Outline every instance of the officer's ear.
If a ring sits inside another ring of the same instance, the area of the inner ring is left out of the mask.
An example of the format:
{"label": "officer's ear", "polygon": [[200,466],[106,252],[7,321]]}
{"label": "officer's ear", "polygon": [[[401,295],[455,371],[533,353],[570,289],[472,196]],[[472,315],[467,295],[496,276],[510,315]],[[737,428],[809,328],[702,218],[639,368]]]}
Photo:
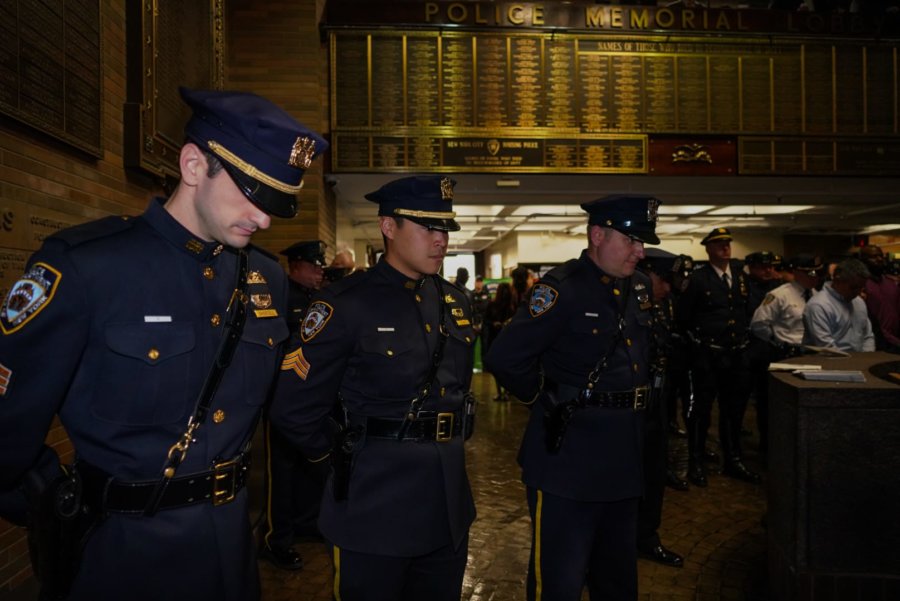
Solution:
{"label": "officer's ear", "polygon": [[588,231],[589,239],[591,246],[599,246],[604,239],[606,237],[607,233],[606,229],[598,225],[590,225]]}
{"label": "officer's ear", "polygon": [[388,239],[393,240],[395,236],[397,225],[396,221],[392,217],[384,216],[379,216],[379,222],[381,233]]}
{"label": "officer's ear", "polygon": [[182,146],[179,158],[179,165],[182,182],[189,186],[196,186],[200,180],[205,176],[207,168],[206,159],[199,147],[195,144],[191,142],[187,142]]}

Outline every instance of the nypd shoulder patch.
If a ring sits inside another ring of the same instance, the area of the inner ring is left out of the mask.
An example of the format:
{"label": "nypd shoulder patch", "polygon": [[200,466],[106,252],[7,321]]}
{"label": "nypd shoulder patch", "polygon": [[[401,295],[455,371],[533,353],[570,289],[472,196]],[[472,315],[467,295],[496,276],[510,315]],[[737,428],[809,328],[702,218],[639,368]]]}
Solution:
{"label": "nypd shoulder patch", "polygon": [[10,334],[21,328],[44,309],[52,301],[62,276],[60,272],[46,263],[37,262],[11,288],[0,310],[0,330],[5,334]]}
{"label": "nypd shoulder patch", "polygon": [[554,306],[559,294],[557,290],[546,284],[539,283],[534,285],[529,303],[529,311],[532,317],[536,317],[546,312]]}
{"label": "nypd shoulder patch", "polygon": [[327,303],[320,301],[316,301],[309,306],[306,316],[303,321],[300,328],[301,338],[303,342],[308,342],[323,330],[333,313],[333,307]]}

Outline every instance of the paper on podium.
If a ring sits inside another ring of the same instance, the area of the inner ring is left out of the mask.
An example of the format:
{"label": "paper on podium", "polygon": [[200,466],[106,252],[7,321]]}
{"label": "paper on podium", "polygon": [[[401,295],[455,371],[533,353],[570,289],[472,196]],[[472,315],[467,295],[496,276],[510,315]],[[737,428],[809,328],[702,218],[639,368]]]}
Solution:
{"label": "paper on podium", "polygon": [[797,373],[798,376],[804,379],[812,381],[854,382],[866,382],[863,372],[856,370],[817,370],[813,371],[802,371]]}
{"label": "paper on podium", "polygon": [[809,364],[796,364],[788,363],[774,362],[769,365],[768,370],[771,371],[807,371],[820,370],[823,368],[819,365]]}

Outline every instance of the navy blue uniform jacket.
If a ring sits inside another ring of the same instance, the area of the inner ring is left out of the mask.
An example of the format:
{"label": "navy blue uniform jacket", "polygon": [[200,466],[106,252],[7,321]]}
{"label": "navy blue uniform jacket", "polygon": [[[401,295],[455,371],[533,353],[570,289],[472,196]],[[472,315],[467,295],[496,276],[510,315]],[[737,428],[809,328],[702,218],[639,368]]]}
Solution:
{"label": "navy blue uniform jacket", "polygon": [[[461,411],[472,376],[474,338],[469,303],[460,289],[436,276],[414,282],[382,260],[374,268],[351,275],[321,290],[310,306],[301,329],[302,346],[286,356],[269,419],[310,458],[325,458],[333,443],[328,419],[339,397],[353,424],[365,417],[402,419],[428,374],[438,336],[440,294],[446,303],[445,323],[449,334],[434,386],[422,409],[428,411]],[[320,531],[333,544],[353,551],[399,557],[422,555],[449,544],[461,543],[476,513],[466,472],[463,440],[457,436],[446,442],[363,438],[355,447],[347,500],[335,500],[330,478],[326,484],[319,520]]]}
{"label": "navy blue uniform jacket", "polygon": [[[511,323],[503,329],[485,359],[486,370],[494,374],[502,385],[526,402],[533,400],[540,389],[542,374],[569,392],[585,387],[590,373],[602,357],[612,349],[606,370],[600,374],[597,390],[622,391],[648,384],[648,361],[651,314],[650,283],[646,275],[637,272],[628,280],[620,281],[625,287],[615,295],[617,280],[603,273],[584,252],[581,257],[552,270],[534,286],[530,301],[519,308]],[[630,409],[586,408],[576,411],[568,427],[559,454],[548,454],[545,447],[544,408],[541,402],[534,402],[519,454],[523,482],[528,486],[568,499],[590,502],[612,501],[638,497],[642,494],[642,466],[641,461],[643,415]],[[625,326],[623,339],[617,341],[619,304],[623,296],[625,300],[623,314]]]}
{"label": "navy blue uniform jacket", "polygon": [[[12,373],[0,402],[0,490],[12,489],[35,459],[57,411],[78,457],[124,481],[157,480],[169,448],[182,435],[219,343],[235,279],[237,254],[214,243],[202,243],[174,220],[156,198],[142,216],[135,218],[112,217],[62,231],[48,239],[30,260],[26,273],[4,310],[0,340],[0,364]],[[233,502],[216,507],[208,503],[161,511],[153,516],[110,514],[89,540],[71,599],[225,599],[239,601],[258,598],[258,577],[244,488]],[[214,462],[235,457],[250,434],[275,377],[287,331],[284,319],[287,287],[283,271],[275,260],[252,247],[249,251],[250,279],[267,283],[250,285],[251,302],[242,338],[213,401],[209,418],[200,428],[177,475],[208,470]],[[42,306],[26,308],[28,294]],[[41,300],[34,281],[47,286]],[[211,417],[221,409],[219,424]]]}
{"label": "navy blue uniform jacket", "polygon": [[725,284],[708,263],[691,273],[685,290],[678,299],[676,307],[676,317],[681,328],[692,335],[696,341],[705,346],[712,344],[729,350],[738,347],[747,341],[749,333],[749,321],[748,306],[750,291],[749,279],[742,269],[742,262],[731,259],[729,271],[731,275],[730,286]]}

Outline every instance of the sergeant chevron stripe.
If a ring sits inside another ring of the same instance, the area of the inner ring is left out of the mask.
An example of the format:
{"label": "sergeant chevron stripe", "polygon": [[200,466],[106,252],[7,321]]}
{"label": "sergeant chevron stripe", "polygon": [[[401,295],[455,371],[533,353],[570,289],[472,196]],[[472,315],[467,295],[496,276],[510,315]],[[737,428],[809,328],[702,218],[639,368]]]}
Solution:
{"label": "sergeant chevron stripe", "polygon": [[286,355],[281,366],[281,370],[286,371],[294,371],[302,380],[306,380],[309,372],[310,366],[309,362],[303,357],[302,348],[298,348],[298,349]]}

